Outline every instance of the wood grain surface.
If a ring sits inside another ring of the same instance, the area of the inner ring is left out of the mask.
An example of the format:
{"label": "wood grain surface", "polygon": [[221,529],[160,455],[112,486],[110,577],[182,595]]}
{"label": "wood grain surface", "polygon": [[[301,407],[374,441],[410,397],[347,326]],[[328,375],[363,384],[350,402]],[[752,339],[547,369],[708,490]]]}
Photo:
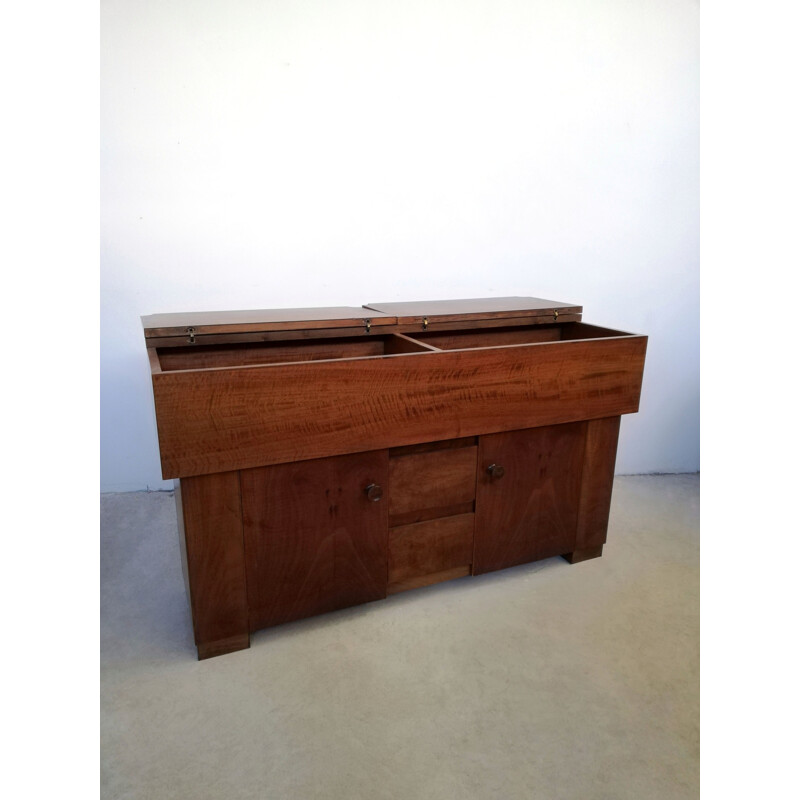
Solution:
{"label": "wood grain surface", "polygon": [[588,340],[549,342],[480,349],[417,353],[358,359],[158,373],[152,375],[163,477],[167,479],[425,442],[637,412],[647,339],[643,336],[626,335]]}
{"label": "wood grain surface", "polygon": [[398,456],[390,458],[389,485],[389,515],[397,515],[431,508],[457,505],[474,500],[477,452],[477,446],[471,446]]}
{"label": "wood grain surface", "polygon": [[[556,321],[552,315],[540,316],[510,317],[477,317],[466,320],[457,316],[442,318],[438,317],[428,318],[409,318],[409,322],[398,323],[388,328],[393,332],[400,332],[412,335],[419,333],[461,332],[467,329],[474,330],[516,327],[534,327],[566,324],[581,321],[583,315],[575,313],[560,313]],[[423,320],[428,319],[427,327]]]}
{"label": "wood grain surface", "polygon": [[[255,344],[223,345],[212,346],[202,345],[192,348],[179,347],[159,348],[157,352],[161,370],[166,371],[228,367],[334,359],[383,355],[385,351],[385,337],[325,339],[316,342],[275,342]],[[415,351],[426,349],[421,343]]]}
{"label": "wood grain surface", "polygon": [[391,326],[414,323],[427,317],[436,325],[454,322],[516,318],[520,320],[551,316],[557,310],[559,315],[581,315],[581,306],[538,298],[521,297],[369,304],[361,307],[338,307],[187,312],[145,315],[141,319],[146,340],[170,338],[178,339],[183,345],[190,327],[196,337],[299,330],[319,330],[351,327],[360,328],[368,318],[372,327]]}
{"label": "wood grain surface", "polygon": [[570,564],[576,564],[588,560],[601,557],[603,552],[603,545],[599,545],[594,547],[580,550],[575,550],[572,552],[563,554],[563,556]]}
{"label": "wood grain surface", "polygon": [[181,529],[185,537],[186,564],[191,589],[190,594],[195,639],[200,659],[249,646],[248,612],[245,585],[245,565],[239,478],[237,471],[218,474],[190,477],[181,480],[178,492],[182,520]]}
{"label": "wood grain surface", "polygon": [[[315,341],[277,341],[209,346],[158,348],[156,352],[157,366],[152,363],[154,356],[150,355],[152,371],[168,371],[230,367],[376,356],[380,355],[437,351],[435,347],[400,334],[389,334],[357,337],[325,338]],[[153,349],[149,347],[148,352],[153,355]]]}
{"label": "wood grain surface", "polygon": [[208,334],[196,335],[193,342],[185,332],[180,335],[154,336],[145,340],[148,350],[155,348],[181,348],[189,350],[210,345],[238,345],[252,343],[287,341],[321,341],[327,338],[359,337],[370,338],[375,336],[378,331],[383,332],[389,330],[393,333],[399,332],[398,326],[384,327],[373,329],[367,332],[363,319],[357,327],[352,326],[314,329],[300,328],[296,329],[262,330],[240,333]]}
{"label": "wood grain surface", "polygon": [[318,308],[275,309],[197,312],[184,312],[148,315],[142,316],[141,320],[146,338],[170,336],[185,336],[187,328],[193,327],[196,335],[235,333],[263,330],[275,330],[329,328],[360,326],[365,319],[370,319],[373,326],[391,325],[397,323],[395,318],[373,310],[368,311],[362,307],[322,307]]}
{"label": "wood grain surface", "polygon": [[409,334],[414,338],[424,343],[444,350],[532,343],[536,342],[555,341],[561,340],[565,325],[546,325],[519,327],[509,327],[493,330],[476,330]]}
{"label": "wood grain surface", "polygon": [[437,348],[429,344],[407,336],[402,334],[393,334],[381,337],[384,341],[384,353],[388,355],[429,351],[436,351]]}
{"label": "wood grain surface", "polygon": [[[473,574],[479,574],[569,552],[575,549],[580,491],[585,443],[585,423],[579,422],[480,437]],[[486,469],[492,464],[501,465],[506,470],[503,478],[492,478]]]}
{"label": "wood grain surface", "polygon": [[459,567],[469,567],[472,561],[474,514],[469,513],[457,516],[447,517],[391,528],[389,532],[389,591],[392,592],[393,585],[415,578],[446,571]]}
{"label": "wood grain surface", "polygon": [[389,519],[389,523],[390,527],[405,525],[443,517],[455,516],[474,512],[474,500],[445,506],[438,506],[410,511],[397,514],[390,514]]}
{"label": "wood grain surface", "polygon": [[575,548],[580,550],[601,549],[606,540],[614,476],[614,471],[620,423],[620,417],[612,417],[587,422],[582,485],[580,497],[576,542]]}
{"label": "wood grain surface", "polygon": [[415,453],[432,452],[439,450],[451,449],[463,447],[477,446],[478,442],[478,437],[473,436],[457,439],[452,439],[436,441],[390,448],[389,454],[391,458],[396,456],[407,455]]}
{"label": "wood grain surface", "polygon": [[[414,334],[425,331],[422,320],[416,320],[409,323],[399,324],[382,321],[378,327],[367,329],[364,318],[340,327],[323,327],[317,328],[293,327],[294,323],[290,323],[285,326],[275,323],[265,327],[251,326],[249,331],[229,333],[196,333],[193,342],[184,328],[172,329],[171,335],[152,335],[145,339],[147,348],[162,347],[181,347],[190,348],[212,344],[238,344],[252,342],[302,340],[316,340],[328,337],[349,337],[374,336],[377,332],[406,333]],[[429,322],[428,331],[433,332],[462,332],[467,325],[470,329],[486,329],[515,326],[534,327],[553,324],[552,316],[528,317],[518,318],[476,318],[466,322],[457,318],[444,322],[437,318]],[[559,314],[557,325],[581,321],[581,314]]]}
{"label": "wood grain surface", "polygon": [[390,315],[396,316],[398,324],[406,323],[426,317],[440,321],[459,320],[469,320],[474,317],[483,318],[493,318],[536,316],[552,316],[554,311],[561,313],[582,313],[582,307],[572,304],[532,297],[503,297],[425,301],[367,303],[364,308]]}
{"label": "wood grain surface", "polygon": [[388,476],[388,452],[384,450],[241,471],[242,500],[247,569],[247,592],[250,610],[250,630],[257,629],[385,597],[387,585],[388,504],[386,499],[372,503],[366,496],[366,486],[375,483],[385,487]]}
{"label": "wood grain surface", "polygon": [[391,595],[410,590],[464,577],[469,576],[472,572],[470,566],[466,565],[457,567],[441,572],[417,576],[393,583],[389,585],[387,594]]}

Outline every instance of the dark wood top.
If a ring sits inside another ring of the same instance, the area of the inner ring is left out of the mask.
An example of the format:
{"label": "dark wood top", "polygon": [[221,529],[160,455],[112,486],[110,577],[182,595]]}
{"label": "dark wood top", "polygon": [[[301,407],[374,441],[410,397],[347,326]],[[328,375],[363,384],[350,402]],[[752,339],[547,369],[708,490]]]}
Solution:
{"label": "dark wood top", "polygon": [[183,337],[192,332],[195,337],[268,333],[266,332],[356,328],[365,328],[365,320],[369,319],[371,327],[398,326],[421,323],[427,318],[432,323],[448,324],[452,322],[473,321],[510,320],[523,324],[530,320],[559,315],[581,314],[581,306],[532,297],[505,297],[386,303],[374,303],[359,307],[338,307],[192,312],[147,315],[141,317],[146,339],[151,341]]}
{"label": "dark wood top", "polygon": [[185,336],[189,327],[195,328],[195,335],[279,330],[308,329],[363,326],[365,319],[370,318],[372,326],[396,324],[395,317],[359,307],[324,307],[318,308],[274,309],[233,311],[189,312],[148,315],[141,317],[146,337]]}
{"label": "dark wood top", "polygon": [[552,315],[556,311],[560,314],[573,314],[582,312],[582,306],[534,297],[501,297],[499,298],[484,298],[404,302],[370,303],[363,308],[396,316],[399,325],[418,321],[425,317],[439,321],[499,318],[517,318],[547,316]]}

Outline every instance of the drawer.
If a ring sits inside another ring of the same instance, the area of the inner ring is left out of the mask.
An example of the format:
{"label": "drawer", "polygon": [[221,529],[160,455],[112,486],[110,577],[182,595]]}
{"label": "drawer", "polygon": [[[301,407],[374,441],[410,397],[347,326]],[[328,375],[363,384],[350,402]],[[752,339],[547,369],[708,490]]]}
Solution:
{"label": "drawer", "polygon": [[474,514],[469,513],[391,528],[389,532],[389,594],[470,574],[473,548]]}
{"label": "drawer", "polygon": [[477,445],[446,449],[395,456],[390,459],[389,480],[389,511],[391,523],[417,521],[396,518],[410,513],[434,509],[443,509],[437,516],[443,516],[453,513],[450,509],[472,503],[475,497],[477,454]]}

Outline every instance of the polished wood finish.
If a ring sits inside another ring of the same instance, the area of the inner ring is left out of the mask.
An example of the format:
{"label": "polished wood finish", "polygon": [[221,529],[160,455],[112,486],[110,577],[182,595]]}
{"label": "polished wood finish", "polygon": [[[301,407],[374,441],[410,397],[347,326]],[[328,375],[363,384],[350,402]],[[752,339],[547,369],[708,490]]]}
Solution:
{"label": "polished wood finish", "polygon": [[164,372],[152,375],[163,476],[167,478],[216,472],[422,442],[631,413],[638,409],[647,337],[624,335],[590,340],[549,342],[470,350],[414,353],[379,357],[208,370]]}
{"label": "polished wood finish", "polygon": [[601,338],[614,333],[621,333],[612,329],[583,322],[572,323],[558,318],[564,323],[561,327],[561,338],[564,340],[571,340]]}
{"label": "polished wood finish", "polygon": [[[167,336],[156,336],[145,339],[148,350],[159,348],[184,349],[188,351],[211,345],[235,345],[282,341],[313,342],[323,341],[328,338],[373,338],[378,331],[390,330],[386,327],[368,331],[363,320],[359,325],[333,328],[256,331],[242,333],[206,334],[194,337],[194,342],[187,334]],[[391,326],[391,333],[401,332],[399,326]]]}
{"label": "polished wood finish", "polygon": [[441,572],[418,576],[394,583],[389,585],[387,595],[393,595],[402,592],[468,576],[472,573],[470,566],[460,566]]}
{"label": "polished wood finish", "polygon": [[384,342],[382,338],[332,339],[313,343],[305,342],[271,343],[218,346],[203,345],[190,349],[179,347],[158,349],[158,357],[162,371],[189,370],[260,365],[274,363],[294,362],[380,355],[384,354]]}
{"label": "polished wood finish", "polygon": [[390,355],[428,351],[436,351],[437,349],[429,344],[407,336],[402,334],[396,334],[385,337],[384,354]]}
{"label": "polished wood finish", "polygon": [[202,660],[248,648],[250,645],[250,640],[249,633],[236,635],[211,642],[201,642],[197,644],[198,660]]}
{"label": "polished wood finish", "polygon": [[150,369],[152,374],[157,374],[162,371],[159,357],[157,351],[153,348],[148,348],[147,352]]}
{"label": "polished wood finish", "polygon": [[360,307],[337,307],[232,311],[186,312],[146,315],[141,318],[148,346],[157,346],[154,342],[173,339],[175,347],[196,343],[198,339],[207,344],[223,342],[218,338],[209,337],[246,336],[293,331],[320,331],[351,328],[356,329],[376,327],[414,325],[426,319],[435,327],[458,325],[468,321],[471,326],[506,320],[515,320],[521,324],[549,317],[580,316],[582,307],[539,298],[509,297],[403,303],[370,304]]}
{"label": "polished wood finish", "polygon": [[474,500],[475,490],[477,447],[473,446],[400,456],[391,459],[389,477],[390,492],[389,515],[397,515],[431,508],[457,505]]}
{"label": "polished wood finish", "polygon": [[418,333],[412,334],[414,338],[425,344],[446,350],[493,346],[502,346],[514,344],[527,344],[536,342],[561,341],[564,325],[549,325],[521,327],[509,327],[494,331],[484,331],[478,330],[428,333]]}
{"label": "polished wood finish", "polygon": [[[473,574],[479,574],[573,551],[575,547],[585,442],[585,423],[579,422],[480,437]],[[492,478],[487,469],[493,464],[504,466],[503,478]]]}
{"label": "polished wood finish", "polygon": [[576,550],[572,552],[563,554],[563,556],[569,563],[574,564],[579,563],[583,561],[601,557],[603,550],[603,545],[598,545],[593,547],[580,550]]}
{"label": "polished wood finish", "polygon": [[444,506],[439,506],[428,508],[409,511],[397,514],[390,514],[389,523],[390,527],[412,524],[442,517],[447,517],[470,513],[474,512],[474,500],[470,500],[465,502]]}
{"label": "polished wood finish", "polygon": [[387,581],[388,502],[370,502],[365,491],[372,484],[386,485],[388,478],[388,452],[383,450],[365,453],[245,470],[241,473],[243,515],[247,570],[247,588],[251,630],[265,627],[385,597]]}
{"label": "polished wood finish", "polygon": [[179,480],[173,480],[174,492],[174,497],[176,505],[176,511],[178,526],[178,537],[180,557],[185,590],[188,603],[191,607],[191,584],[189,575],[188,560],[188,556],[186,546],[186,534],[184,522],[183,507],[183,499]]}
{"label": "polished wood finish", "polygon": [[530,297],[502,297],[500,298],[488,298],[422,301],[369,303],[363,308],[389,315],[395,315],[399,324],[413,322],[426,318],[434,322],[442,322],[457,321],[461,323],[468,322],[473,318],[516,318],[548,316],[554,316],[554,312],[572,314],[581,313],[582,307],[572,304]]}
{"label": "polished wood finish", "polygon": [[[468,326],[475,330],[512,327],[534,327],[556,323],[561,324],[581,321],[582,315],[578,313],[563,314],[559,313],[557,320],[551,315],[536,317],[512,317],[480,318],[470,319]],[[426,326],[425,317],[405,323],[398,323],[392,327],[392,332],[400,332],[412,335],[418,333],[455,332],[462,331],[465,327],[465,322],[456,318],[450,321],[443,321],[439,318],[429,319]]]}
{"label": "polished wood finish", "polygon": [[606,541],[618,438],[620,425],[620,417],[587,421],[581,491],[579,505],[576,539],[576,548],[583,551],[601,548]]}
{"label": "polished wood finish", "polygon": [[158,348],[157,355],[161,371],[191,370],[338,359],[418,352],[426,352],[436,349],[429,345],[402,335],[393,334],[384,336],[360,337],[349,337],[309,342],[302,341],[235,344],[224,346],[201,345],[191,349],[183,347]]}
{"label": "polished wood finish", "polygon": [[[205,333],[195,336],[193,342],[184,329],[170,336],[149,336],[146,340],[146,347],[151,348],[167,347],[174,348],[180,347],[189,349],[212,344],[236,344],[275,341],[303,340],[307,341],[338,337],[367,337],[390,331],[394,334],[416,334],[422,332],[456,332],[464,329],[464,322],[458,320],[447,322],[436,320],[426,328],[421,320],[409,323],[382,322],[379,328],[366,327],[367,319],[355,320],[353,325],[331,328],[301,328],[256,330],[234,333]],[[511,326],[535,327],[554,324],[553,316],[537,317],[472,319],[468,327],[475,329],[505,328]],[[558,325],[581,321],[582,314],[559,314]]]}
{"label": "polished wood finish", "polygon": [[164,478],[174,477],[183,558],[199,658],[206,658],[249,646],[250,631],[381,598],[401,591],[558,555],[573,563],[601,556],[606,538],[620,415],[638,410],[647,338],[581,322],[581,308],[533,298],[382,304],[379,309],[353,307],[157,316],[144,318]]}
{"label": "polished wood finish", "polygon": [[237,471],[181,479],[178,491],[180,506],[181,529],[184,533],[187,569],[191,589],[190,594],[195,640],[200,658],[249,647],[248,605],[245,587],[245,563],[239,478]]}
{"label": "polished wood finish", "polygon": [[240,333],[277,330],[359,327],[369,318],[372,326],[394,325],[396,318],[373,310],[367,311],[362,307],[326,307],[322,308],[274,309],[234,311],[186,312],[146,315],[141,318],[146,339],[171,336],[185,338],[189,328],[193,328],[196,337],[211,334]]}
{"label": "polished wood finish", "polygon": [[473,436],[454,439],[442,440],[391,448],[389,451],[390,457],[394,457],[416,453],[431,452],[439,450],[460,448],[465,447],[477,446],[479,437]]}
{"label": "polished wood finish", "polygon": [[469,513],[456,516],[440,518],[418,523],[391,528],[389,532],[389,567],[388,571],[389,591],[392,592],[394,585],[416,578],[460,567],[469,567],[472,561],[474,514]]}

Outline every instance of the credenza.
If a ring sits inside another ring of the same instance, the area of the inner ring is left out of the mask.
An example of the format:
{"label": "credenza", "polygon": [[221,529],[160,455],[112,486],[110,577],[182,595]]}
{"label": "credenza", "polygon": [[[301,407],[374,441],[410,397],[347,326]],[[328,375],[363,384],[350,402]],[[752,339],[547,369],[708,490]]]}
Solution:
{"label": "credenza", "polygon": [[371,303],[366,306],[148,315],[142,318],[150,367],[163,478],[174,479],[181,548],[198,655],[201,659],[247,648],[254,630],[386,597],[397,592],[555,556],[574,563],[601,556],[606,538],[620,416],[638,411],[647,337],[583,323],[581,307],[528,296],[463,300]]}

